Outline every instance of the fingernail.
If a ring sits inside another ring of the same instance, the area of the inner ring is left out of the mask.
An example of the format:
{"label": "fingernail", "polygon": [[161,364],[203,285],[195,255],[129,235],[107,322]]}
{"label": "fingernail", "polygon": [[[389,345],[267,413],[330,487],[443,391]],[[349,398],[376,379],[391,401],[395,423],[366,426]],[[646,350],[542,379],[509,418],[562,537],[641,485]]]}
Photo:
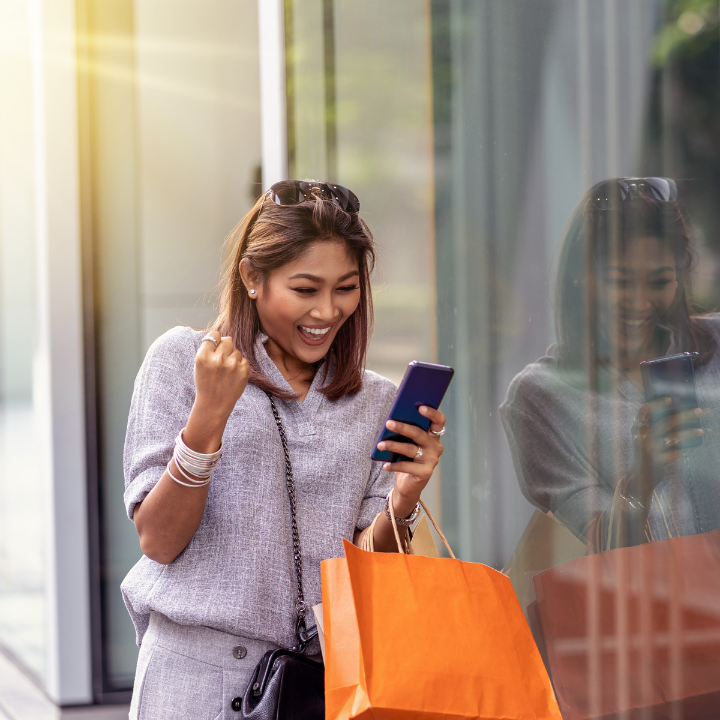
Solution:
{"label": "fingernail", "polygon": [[699,430],[698,431],[698,435],[700,436],[704,435],[704,431],[701,429]]}
{"label": "fingernail", "polygon": [[699,417],[703,415],[703,410],[699,408],[696,408],[694,411],[695,415]]}
{"label": "fingernail", "polygon": [[425,406],[421,406],[419,409],[420,412],[422,413],[426,413],[428,412],[428,408]]}
{"label": "fingernail", "polygon": [[672,403],[672,398],[669,397],[665,397],[664,400],[666,405],[668,405]]}
{"label": "fingernail", "polygon": [[385,444],[386,443],[382,442],[377,445],[379,446],[377,446],[379,450],[385,450]]}
{"label": "fingernail", "polygon": [[389,471],[390,469],[390,463],[384,463],[383,468],[384,470]]}
{"label": "fingernail", "polygon": [[396,425],[396,424],[394,421],[390,420],[386,423],[387,428],[390,429],[394,429]]}

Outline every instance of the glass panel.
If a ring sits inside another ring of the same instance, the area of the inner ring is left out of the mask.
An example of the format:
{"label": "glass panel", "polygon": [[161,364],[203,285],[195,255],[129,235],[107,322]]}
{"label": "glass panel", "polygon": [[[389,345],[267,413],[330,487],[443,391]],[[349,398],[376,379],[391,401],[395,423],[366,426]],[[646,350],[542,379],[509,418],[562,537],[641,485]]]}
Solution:
{"label": "glass panel", "polygon": [[[441,495],[443,528],[460,557],[507,570],[560,688],[565,674],[577,669],[584,714],[594,717],[652,704],[656,686],[679,700],[692,684],[717,691],[698,677],[717,676],[717,568],[720,535],[698,536],[720,527],[720,448],[717,423],[720,315],[699,316],[719,304],[720,219],[718,161],[720,150],[720,40],[716,0],[438,0],[379,4],[318,1],[303,5],[288,1],[290,147],[295,176],[327,174],[337,167],[338,180],[356,190],[385,260],[388,284],[377,291],[378,320],[370,366],[395,379],[417,352],[455,367],[456,374],[443,407],[449,418],[442,475],[430,487]],[[660,384],[672,371],[641,370],[640,362],[680,352],[699,352],[696,361],[676,362],[671,390]],[[564,583],[548,584],[543,606],[535,603],[536,573],[575,558]],[[559,607],[576,626],[568,638],[543,637]],[[645,404],[657,387],[673,402],[652,416]],[[692,546],[704,559],[695,566],[679,551]],[[648,542],[691,535],[694,544]],[[620,546],[630,546],[619,554],[583,556]],[[704,410],[700,446],[695,402]],[[641,178],[620,185],[614,178]],[[690,404],[682,417],[675,405]]]}
{"label": "glass panel", "polygon": [[137,654],[133,629],[119,591],[120,582],[140,556],[138,537],[123,508],[123,444],[134,378],[150,344],[166,330],[181,323],[203,328],[215,314],[215,290],[224,239],[258,196],[260,157],[257,16],[255,3],[231,3],[220,0],[206,3],[173,2],[90,2],[92,68],[90,98],[93,216],[99,407],[100,484],[102,511],[102,562],[105,689],[131,688]]}
{"label": "glass panel", "polygon": [[[643,398],[638,364],[623,366],[615,386],[617,405],[606,395],[618,362],[627,363],[632,342],[606,335],[631,332],[608,326],[609,299],[601,288],[620,281],[606,277],[601,255],[582,256],[592,265],[593,308],[567,290],[555,298],[556,315],[586,313],[579,321],[586,334],[564,339],[568,343],[590,343],[590,354],[577,347],[587,362],[576,366],[577,378],[560,373],[558,389],[544,388],[538,415],[524,425],[515,413],[528,411],[536,374],[552,363],[566,364],[563,347],[545,351],[557,339],[551,299],[567,279],[587,290],[588,268],[576,266],[574,280],[567,274],[571,239],[578,232],[573,251],[580,253],[585,230],[567,225],[574,207],[595,182],[617,176],[675,176],[696,231],[701,270],[695,298],[712,308],[719,297],[714,283],[718,211],[709,194],[717,186],[710,159],[718,152],[718,139],[704,125],[718,114],[717,102],[706,91],[717,79],[717,9],[711,2],[683,13],[684,3],[538,0],[534,2],[433,2],[433,9],[439,357],[458,370],[449,406],[455,431],[447,437],[444,470],[457,481],[442,485],[447,530],[465,557],[503,567],[533,512],[522,495],[542,510],[554,513],[584,542],[595,514],[604,508],[631,459],[630,426],[618,415],[606,418],[591,403],[609,401],[614,413],[630,412],[630,423]],[[590,223],[595,243],[606,237],[609,264],[625,262],[625,244],[640,231],[624,225],[613,228],[583,213],[574,217]],[[578,381],[593,389],[581,402],[589,403],[578,417],[543,415],[564,408],[565,384]],[[616,308],[627,328],[649,318],[624,299]],[[683,534],[715,528],[720,523],[701,513],[685,523]],[[559,453],[578,452],[585,467],[543,457],[544,445]],[[657,511],[671,504],[679,517],[692,512],[688,497],[656,501]],[[644,357],[665,354],[669,347],[688,350],[679,336],[673,345],[643,347]],[[636,224],[652,235],[654,224],[629,212],[615,221]],[[665,521],[650,514],[653,537],[668,537]],[[605,421],[619,435],[603,438]],[[504,429],[498,408],[507,396]],[[570,438],[579,431],[589,435],[576,445]],[[654,308],[673,328],[671,316]],[[570,296],[578,299],[573,308],[564,304]],[[550,428],[553,437],[543,436],[540,428]],[[685,102],[697,111],[680,111]],[[591,452],[586,442],[601,444]],[[592,483],[582,473],[599,476]],[[709,157],[697,149],[703,142]]]}
{"label": "glass panel", "polygon": [[[350,187],[360,198],[361,212],[380,246],[380,266],[375,288],[376,327],[368,366],[399,383],[409,359],[435,359],[434,340],[432,182],[432,138],[430,130],[431,95],[429,83],[430,26],[426,5],[414,2],[382,3],[325,2],[318,0],[304,4],[286,3],[291,30],[288,35],[289,87],[294,89],[288,101],[291,144],[291,176],[328,179]],[[367,35],[373,36],[373,51],[368,54]],[[400,36],[396,30],[402,21],[404,30]],[[391,76],[382,69],[395,68]]]}
{"label": "glass panel", "polygon": [[[378,0],[364,2],[317,0],[301,3],[286,1],[288,77],[288,122],[291,177],[325,179],[350,187],[360,199],[361,215],[367,222],[379,246],[379,263],[374,286],[375,330],[369,352],[368,367],[399,383],[410,360],[436,361],[435,336],[432,125],[432,94],[430,82],[430,17],[427,4],[406,0],[388,4]],[[372,51],[367,49],[372,36]]]}
{"label": "glass panel", "polygon": [[6,0],[0,4],[0,184],[0,641],[38,676],[43,677],[45,640],[44,557],[46,502],[49,489],[43,463],[43,452],[36,442],[34,401],[33,356],[37,341],[35,264],[32,88],[28,11],[26,2]]}

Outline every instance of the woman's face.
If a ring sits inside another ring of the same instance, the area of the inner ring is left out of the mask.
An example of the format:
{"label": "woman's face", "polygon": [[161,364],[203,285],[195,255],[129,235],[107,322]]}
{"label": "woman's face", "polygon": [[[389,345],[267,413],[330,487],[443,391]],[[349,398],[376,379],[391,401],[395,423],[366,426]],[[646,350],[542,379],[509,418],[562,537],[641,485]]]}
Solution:
{"label": "woman's face", "polygon": [[605,295],[601,304],[608,310],[605,319],[607,333],[612,342],[623,354],[634,356],[652,348],[655,330],[661,318],[672,304],[677,290],[677,270],[674,255],[667,245],[654,237],[643,237],[631,243],[626,253],[601,270],[601,288]]}
{"label": "woman's face", "polygon": [[326,355],[340,328],[358,307],[360,296],[358,261],[348,252],[347,245],[341,240],[314,242],[299,259],[285,265],[273,272],[262,286],[257,288],[257,308],[263,331],[287,354],[307,364],[316,363]]}

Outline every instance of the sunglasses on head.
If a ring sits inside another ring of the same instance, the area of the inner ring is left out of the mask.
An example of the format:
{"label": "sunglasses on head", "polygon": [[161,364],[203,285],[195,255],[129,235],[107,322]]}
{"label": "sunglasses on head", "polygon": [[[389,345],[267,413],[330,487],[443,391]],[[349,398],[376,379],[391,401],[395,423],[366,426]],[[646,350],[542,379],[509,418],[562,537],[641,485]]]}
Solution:
{"label": "sunglasses on head", "polygon": [[606,181],[598,186],[592,196],[591,200],[594,207],[605,211],[618,202],[630,202],[638,198],[640,189],[646,190],[656,200],[660,202],[673,202],[677,200],[677,187],[675,181],[669,178],[659,177],[647,177],[643,178],[624,178]]}
{"label": "sunglasses on head", "polygon": [[288,206],[300,204],[314,195],[319,196],[333,203],[346,212],[355,213],[359,212],[359,201],[356,195],[346,187],[332,183],[309,181],[288,180],[275,183],[264,194],[260,210],[264,206],[265,199],[269,197],[271,201],[280,206]]}

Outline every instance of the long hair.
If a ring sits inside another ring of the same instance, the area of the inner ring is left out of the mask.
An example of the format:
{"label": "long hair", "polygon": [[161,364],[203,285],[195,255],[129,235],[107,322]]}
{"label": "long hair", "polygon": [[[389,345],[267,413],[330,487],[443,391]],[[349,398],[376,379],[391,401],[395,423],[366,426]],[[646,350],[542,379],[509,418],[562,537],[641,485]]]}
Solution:
{"label": "long hair", "polygon": [[716,343],[710,327],[698,321],[692,302],[691,280],[696,261],[692,245],[689,221],[678,202],[660,202],[641,186],[634,200],[624,202],[617,198],[611,209],[598,209],[592,200],[598,189],[610,181],[603,181],[589,190],[575,209],[568,224],[558,263],[555,285],[555,328],[562,359],[567,366],[585,367],[592,371],[610,360],[609,340],[603,332],[598,319],[602,312],[598,295],[599,273],[610,258],[621,256],[637,239],[644,237],[657,238],[671,250],[676,262],[678,286],[673,303],[659,321],[675,332],[679,351],[698,352],[700,365],[708,362],[715,352]]}
{"label": "long hair", "polygon": [[358,307],[340,328],[325,358],[324,374],[332,368],[330,380],[320,391],[333,401],[358,392],[362,385],[363,372],[373,317],[370,277],[375,261],[374,241],[370,230],[357,213],[348,213],[329,201],[316,195],[304,202],[290,206],[279,206],[266,198],[264,205],[261,197],[229,236],[227,262],[221,283],[220,312],[211,326],[223,335],[232,337],[235,346],[249,362],[251,369],[249,382],[283,399],[294,399],[295,395],[272,384],[262,372],[255,354],[255,344],[262,327],[255,303],[248,296],[239,271],[240,260],[245,259],[263,282],[277,269],[300,258],[313,242],[341,240],[358,263],[360,296]]}

